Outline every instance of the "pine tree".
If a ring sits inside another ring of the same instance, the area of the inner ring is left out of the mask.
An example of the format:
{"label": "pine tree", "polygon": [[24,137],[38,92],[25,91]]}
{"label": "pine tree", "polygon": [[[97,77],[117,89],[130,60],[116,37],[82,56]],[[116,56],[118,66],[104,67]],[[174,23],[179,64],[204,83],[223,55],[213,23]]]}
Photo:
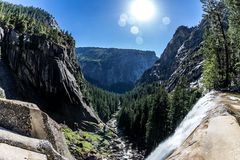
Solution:
{"label": "pine tree", "polygon": [[170,115],[169,112],[171,111],[169,103],[168,95],[164,88],[162,87],[161,87],[154,99],[153,107],[152,108],[149,114],[149,118],[147,124],[146,141],[148,148],[148,152],[152,149],[156,147],[162,139],[163,140],[168,135],[169,125],[172,125],[168,123],[171,121],[169,115]]}
{"label": "pine tree", "polygon": [[225,0],[226,5],[228,6],[229,12],[229,29],[228,31],[231,39],[232,53],[233,53],[231,58],[232,62],[232,66],[231,67],[233,74],[234,80],[236,85],[240,86],[240,47],[240,8],[240,4],[239,0]]}
{"label": "pine tree", "polygon": [[202,52],[205,60],[204,59],[203,69],[204,67],[203,74],[203,82],[206,88],[211,89],[217,88],[219,87],[219,83],[218,81],[220,78],[221,72],[218,65],[217,56],[218,56],[217,52],[217,48],[215,44],[215,40],[214,36],[209,33],[210,32],[205,32],[203,45],[201,49],[200,48],[200,52]]}
{"label": "pine tree", "polygon": [[230,62],[230,58],[229,39],[226,31],[227,29],[227,21],[226,23],[227,12],[226,8],[222,0],[200,0],[203,4],[203,9],[205,13],[205,17],[209,23],[210,27],[208,28],[207,32],[211,33],[211,36],[213,36],[215,41],[216,51],[216,57],[215,57],[218,64],[219,70],[219,74],[221,74],[221,79],[218,81],[221,83],[221,87],[227,87],[229,86],[231,81],[230,72],[230,66],[231,66]]}
{"label": "pine tree", "polygon": [[173,95],[172,104],[173,109],[174,107],[173,122],[173,128],[175,129],[184,118],[187,114],[190,109],[191,106],[189,105],[190,97],[190,92],[188,88],[188,84],[186,79],[184,78],[180,80],[180,83],[179,83],[174,91]]}

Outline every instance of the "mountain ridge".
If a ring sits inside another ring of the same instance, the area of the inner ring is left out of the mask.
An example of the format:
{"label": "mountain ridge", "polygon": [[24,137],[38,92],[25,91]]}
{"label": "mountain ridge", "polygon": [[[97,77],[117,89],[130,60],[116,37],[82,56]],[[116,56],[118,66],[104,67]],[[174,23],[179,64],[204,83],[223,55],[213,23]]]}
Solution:
{"label": "mountain ridge", "polygon": [[145,70],[151,66],[157,59],[155,52],[151,51],[144,51],[132,49],[105,48],[93,47],[84,47],[82,48],[77,48],[78,60],[79,60],[84,77],[91,83],[101,88],[111,91],[122,93],[129,90],[133,88],[135,83]]}
{"label": "mountain ridge", "polygon": [[[165,85],[168,91],[172,91],[182,78],[187,78],[188,83],[195,87],[199,86],[200,84],[198,80],[200,79],[202,72],[202,66],[203,58],[202,54],[198,51],[200,48],[202,40],[203,42],[203,37],[204,29],[207,25],[205,20],[202,20],[200,24],[194,27],[188,28],[190,27],[182,26],[178,27],[178,28],[158,61],[149,69],[145,71],[142,77],[138,80],[137,84],[142,84],[146,83],[147,84],[156,82],[161,83]],[[194,67],[198,66],[198,68]]]}

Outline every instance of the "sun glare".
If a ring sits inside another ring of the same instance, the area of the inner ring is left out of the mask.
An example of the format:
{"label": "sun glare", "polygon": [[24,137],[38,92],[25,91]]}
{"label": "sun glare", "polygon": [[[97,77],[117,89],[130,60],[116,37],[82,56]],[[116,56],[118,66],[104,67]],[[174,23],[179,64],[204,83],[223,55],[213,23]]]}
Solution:
{"label": "sun glare", "polygon": [[138,21],[148,21],[152,19],[156,13],[156,7],[152,0],[133,0],[133,1],[130,6],[130,14]]}

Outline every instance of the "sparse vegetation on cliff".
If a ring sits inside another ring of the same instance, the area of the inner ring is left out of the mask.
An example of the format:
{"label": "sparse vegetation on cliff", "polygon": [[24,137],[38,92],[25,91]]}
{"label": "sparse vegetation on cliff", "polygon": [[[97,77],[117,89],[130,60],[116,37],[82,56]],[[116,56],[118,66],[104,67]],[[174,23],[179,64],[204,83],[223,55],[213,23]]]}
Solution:
{"label": "sparse vegetation on cliff", "polygon": [[20,33],[24,33],[39,35],[48,38],[56,43],[66,45],[73,46],[74,48],[75,44],[75,41],[69,32],[65,31],[61,31],[58,26],[56,21],[55,21],[54,17],[45,11],[39,8],[29,7],[25,7],[20,5],[16,5],[5,2],[0,1],[0,23],[4,26],[9,28],[10,29],[14,29]]}

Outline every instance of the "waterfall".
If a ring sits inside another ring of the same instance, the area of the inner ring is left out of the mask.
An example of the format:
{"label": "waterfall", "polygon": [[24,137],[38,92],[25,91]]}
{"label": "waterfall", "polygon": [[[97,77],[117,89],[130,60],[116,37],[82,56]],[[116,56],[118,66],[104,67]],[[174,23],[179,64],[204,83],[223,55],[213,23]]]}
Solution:
{"label": "waterfall", "polygon": [[216,107],[214,99],[216,96],[216,92],[213,91],[207,94],[196,103],[192,109],[176,129],[173,135],[161,143],[159,145],[147,158],[146,160],[163,160],[168,156],[184,142],[188,137],[196,128],[207,116],[209,111],[215,107]]}

